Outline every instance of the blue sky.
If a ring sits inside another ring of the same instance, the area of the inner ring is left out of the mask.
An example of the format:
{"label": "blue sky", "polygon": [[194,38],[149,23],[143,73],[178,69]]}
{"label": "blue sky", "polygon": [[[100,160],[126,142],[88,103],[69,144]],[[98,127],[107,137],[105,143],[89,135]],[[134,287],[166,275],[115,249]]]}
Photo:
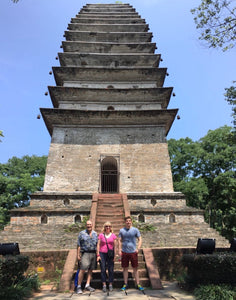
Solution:
{"label": "blue sky", "polygon": [[[50,97],[44,95],[49,85],[55,85],[54,78],[48,74],[52,67],[59,64],[55,58],[61,50],[60,46],[64,33],[71,18],[75,16],[85,3],[96,3],[92,1],[66,0],[21,0],[16,5],[9,0],[0,0],[0,34],[1,38],[0,55],[0,128],[5,136],[0,144],[0,163],[4,163],[13,156],[21,157],[25,155],[47,155],[50,144],[50,137],[42,119],[37,119],[40,107],[51,107]],[[164,86],[173,86],[176,97],[172,97],[169,108],[179,108],[180,121],[176,119],[167,137],[176,139],[188,137],[196,141],[206,135],[209,129],[213,130],[224,125],[232,125],[231,108],[224,99],[224,88],[230,86],[235,77],[236,68],[235,49],[225,53],[220,50],[209,49],[198,40],[198,36],[190,9],[198,5],[201,1],[177,0],[135,0],[129,2],[148,23],[158,48],[155,53],[161,53],[163,61],[159,67],[167,67],[169,75],[166,79]],[[97,3],[114,3],[116,1],[107,1],[99,0]]]}

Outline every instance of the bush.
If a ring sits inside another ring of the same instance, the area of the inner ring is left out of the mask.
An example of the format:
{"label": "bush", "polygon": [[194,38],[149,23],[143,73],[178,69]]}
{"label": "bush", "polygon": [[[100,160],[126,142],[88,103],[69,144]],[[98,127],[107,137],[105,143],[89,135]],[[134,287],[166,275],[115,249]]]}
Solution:
{"label": "bush", "polygon": [[24,276],[25,271],[28,269],[29,263],[29,258],[26,256],[18,255],[16,256],[7,256],[0,259],[0,300],[4,300],[8,299],[15,300],[20,300],[30,296],[33,290],[39,290],[39,283],[37,275]]}
{"label": "bush", "polygon": [[236,285],[236,253],[232,252],[225,252],[223,253],[218,253],[202,255],[192,254],[187,254],[183,255],[182,260],[184,266],[187,267],[187,272],[186,283],[190,285],[195,286],[199,284],[225,284]]}
{"label": "bush", "polygon": [[196,300],[232,300],[236,299],[236,290],[231,287],[232,286],[224,285],[202,285],[200,286],[194,290],[194,295],[196,298]]}

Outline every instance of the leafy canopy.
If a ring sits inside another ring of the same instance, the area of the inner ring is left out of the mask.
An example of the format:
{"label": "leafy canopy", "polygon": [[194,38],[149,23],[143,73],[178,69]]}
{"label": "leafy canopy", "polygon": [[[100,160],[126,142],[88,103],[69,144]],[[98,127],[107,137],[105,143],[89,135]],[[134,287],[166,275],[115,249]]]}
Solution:
{"label": "leafy canopy", "polygon": [[205,41],[208,46],[215,48],[220,48],[225,51],[235,46],[236,40],[236,8],[234,5],[233,0],[202,0],[199,6],[191,10],[191,11],[194,16],[194,20],[196,24],[196,28],[200,30],[200,35],[199,39]]}
{"label": "leafy canopy", "polygon": [[7,164],[0,164],[0,229],[9,219],[9,210],[18,207],[23,207],[28,205],[30,199],[30,195],[34,192],[38,190],[42,190],[43,186],[46,166],[47,157],[45,156],[40,157],[34,156],[25,156],[21,158],[14,157],[8,160]]}
{"label": "leafy canopy", "polygon": [[179,191],[185,194],[188,205],[205,210],[205,217],[208,222],[225,236],[230,239],[236,235],[236,145],[232,128],[228,126],[224,126],[215,130],[210,130],[206,136],[195,142],[188,138],[178,140],[170,139],[168,143],[170,157],[175,191]]}
{"label": "leafy canopy", "polygon": [[236,81],[233,81],[233,85],[231,87],[227,88],[225,88],[226,92],[224,95],[225,96],[225,100],[227,101],[229,105],[232,105],[232,113],[234,129],[236,132]]}

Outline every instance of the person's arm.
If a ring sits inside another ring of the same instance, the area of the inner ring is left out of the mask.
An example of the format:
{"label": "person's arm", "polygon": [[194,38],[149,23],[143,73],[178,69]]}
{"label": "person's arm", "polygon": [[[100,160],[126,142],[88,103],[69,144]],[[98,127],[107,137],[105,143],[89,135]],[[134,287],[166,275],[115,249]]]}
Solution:
{"label": "person's arm", "polygon": [[121,257],[122,251],[122,241],[121,237],[118,237],[118,253]]}
{"label": "person's arm", "polygon": [[138,237],[138,246],[136,250],[137,254],[140,248],[141,250],[142,241],[142,237],[140,237],[142,236]]}
{"label": "person's arm", "polygon": [[97,261],[101,260],[100,259],[100,255],[99,252],[100,248],[100,244],[101,240],[99,239],[98,238],[97,248],[97,252],[96,250],[97,256]]}
{"label": "person's arm", "polygon": [[79,245],[77,248],[77,256],[79,262],[81,260],[80,247]]}
{"label": "person's arm", "polygon": [[117,255],[118,257],[117,253],[118,255],[117,243],[117,239],[118,238],[114,239],[114,259],[115,259]]}

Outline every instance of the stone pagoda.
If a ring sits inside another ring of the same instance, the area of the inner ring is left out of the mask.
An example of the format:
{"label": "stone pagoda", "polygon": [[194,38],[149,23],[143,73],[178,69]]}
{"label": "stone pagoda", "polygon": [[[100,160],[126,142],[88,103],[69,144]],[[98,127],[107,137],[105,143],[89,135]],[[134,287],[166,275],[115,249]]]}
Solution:
{"label": "stone pagoda", "polygon": [[135,220],[158,226],[158,231],[152,236],[144,237],[143,247],[174,246],[194,247],[198,237],[214,237],[219,241],[218,246],[224,244],[225,240],[205,224],[202,211],[187,207],[184,195],[173,190],[172,174],[166,138],[179,110],[167,108],[172,94],[172,87],[163,87],[167,69],[159,66],[161,59],[160,54],[155,54],[156,44],[152,42],[152,35],[146,23],[130,4],[88,4],[82,8],[78,15],[72,19],[64,35],[65,39],[62,43],[63,51],[58,54],[60,66],[53,68],[56,86],[48,86],[53,108],[41,108],[42,115],[51,139],[43,191],[32,195],[29,208],[15,209],[11,211],[11,224],[5,228],[5,240],[9,240],[14,230],[22,233],[16,237],[23,248],[30,249],[29,239],[33,239],[34,249],[50,249],[50,247],[67,248],[76,248],[76,235],[70,236],[64,231],[65,226],[80,222],[88,215],[94,220],[96,230],[100,231],[100,227],[104,221],[109,220],[115,223],[117,232],[122,225],[123,216],[131,214]]}

